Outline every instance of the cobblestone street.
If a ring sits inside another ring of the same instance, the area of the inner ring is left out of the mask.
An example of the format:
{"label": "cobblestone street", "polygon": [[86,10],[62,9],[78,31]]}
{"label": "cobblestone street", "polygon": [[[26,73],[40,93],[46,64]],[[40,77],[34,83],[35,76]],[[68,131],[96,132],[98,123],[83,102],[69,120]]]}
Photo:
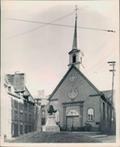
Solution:
{"label": "cobblestone street", "polygon": [[34,132],[36,133],[32,133],[24,135],[13,140],[7,142],[18,143],[57,143],[55,142],[60,143],[83,143],[98,142],[98,143],[101,142],[115,142],[115,137],[109,136],[109,137],[106,135],[102,135],[98,133],[90,132],[92,133],[86,132],[64,132],[56,133],[40,132]]}

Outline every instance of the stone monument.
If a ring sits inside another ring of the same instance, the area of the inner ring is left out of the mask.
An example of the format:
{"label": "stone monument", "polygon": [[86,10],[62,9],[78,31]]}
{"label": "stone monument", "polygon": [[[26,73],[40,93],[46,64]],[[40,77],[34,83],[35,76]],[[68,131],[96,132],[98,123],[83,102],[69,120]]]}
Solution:
{"label": "stone monument", "polygon": [[46,128],[45,131],[48,132],[60,132],[60,128],[59,127],[56,123],[55,117],[55,113],[58,111],[56,109],[55,111],[52,105],[50,105],[48,111],[48,116],[46,124]]}

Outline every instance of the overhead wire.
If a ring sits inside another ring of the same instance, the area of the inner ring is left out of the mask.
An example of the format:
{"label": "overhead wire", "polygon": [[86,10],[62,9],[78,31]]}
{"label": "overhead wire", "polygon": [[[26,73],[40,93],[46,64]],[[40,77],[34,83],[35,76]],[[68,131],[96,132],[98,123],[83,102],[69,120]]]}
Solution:
{"label": "overhead wire", "polygon": [[[37,24],[43,24],[39,26],[30,30],[26,31],[22,33],[17,34],[7,38],[8,39],[15,38],[13,37],[18,37],[25,34],[30,33],[39,29],[42,27],[49,25],[63,27],[67,27],[71,28],[75,27],[72,25],[60,24],[52,23],[58,21],[73,14],[75,11],[76,10],[73,11],[70,13],[61,17],[57,18],[54,20],[50,22],[37,21],[31,20],[22,19],[16,18],[7,18],[8,20],[17,21],[25,22]],[[115,30],[108,29],[104,29],[89,27],[85,27],[79,26],[76,28],[81,29],[91,30],[98,31],[103,31],[115,33]]]}
{"label": "overhead wire", "polygon": [[[27,33],[29,33],[37,30],[42,27],[49,25],[58,26],[64,27],[68,27],[72,28],[75,26],[62,24],[57,24],[51,23],[57,21],[58,21],[65,18],[66,17],[70,16],[71,15],[75,12],[75,10],[70,13],[61,17],[59,17],[50,22],[35,21],[33,20],[20,19],[16,18],[7,18],[8,20],[19,21],[33,23],[43,24],[39,26],[28,31],[22,32],[24,33],[17,34],[11,37],[8,37],[8,39],[16,37],[18,37]],[[100,31],[115,32],[114,30],[109,30],[97,28],[85,27],[78,26],[78,28],[83,29],[93,30]]]}
{"label": "overhead wire", "polygon": [[[59,24],[57,24],[50,22],[37,21],[29,20],[22,19],[12,18],[8,18],[9,20],[18,21],[27,22],[31,23],[35,23],[36,25],[36,23],[46,25],[50,25],[59,26],[68,27],[72,27],[70,28],[75,27],[73,25]],[[86,29],[90,29],[102,31],[106,31],[111,32],[109,31],[114,32],[116,32],[114,30],[110,30],[97,28],[89,27],[83,27],[79,26],[76,28]],[[43,26],[42,25],[42,27],[43,27]]]}
{"label": "overhead wire", "polygon": [[[55,19],[49,22],[38,21],[34,20],[29,20],[17,18],[7,18],[8,20],[19,21],[28,23],[41,24],[43,24],[39,26],[30,30],[24,32],[19,34],[17,34],[11,37],[8,37],[8,39],[10,39],[16,37],[22,36],[22,35],[30,33],[37,30],[41,28],[49,25],[63,27],[71,28],[75,27],[72,25],[68,25],[64,24],[52,23],[63,19],[66,17],[71,16],[74,12],[74,11],[70,13],[61,17]],[[96,28],[90,27],[85,27],[79,26],[76,28],[81,29],[91,30],[98,31],[102,31],[115,33],[115,30],[105,29]],[[99,62],[98,60],[97,64],[93,65],[92,68],[92,69],[96,69],[94,70],[95,72],[98,67],[98,62]],[[102,69],[105,65],[104,64],[106,63],[101,63],[99,67],[103,66],[102,67]],[[92,67],[88,68],[91,69],[91,68]],[[108,55],[107,58],[109,57]]]}
{"label": "overhead wire", "polygon": [[[99,60],[98,60],[95,64],[90,67],[87,68],[88,71],[89,69],[89,73],[90,73],[94,72],[90,70],[93,69],[94,71],[95,72],[100,69],[104,69],[102,68],[106,66],[105,62],[106,64],[106,61],[102,62],[100,62],[104,60],[101,59]],[[108,54],[107,53],[107,57],[106,54],[103,54],[102,58],[108,59],[113,53],[114,55],[114,50],[110,50]],[[107,41],[107,40],[103,42],[102,46],[101,46],[97,49],[104,48]],[[98,67],[98,65],[99,65],[99,66]]]}
{"label": "overhead wire", "polygon": [[[36,31],[41,28],[49,25],[53,23],[54,22],[61,20],[67,17],[73,15],[71,14],[75,14],[74,13],[75,10],[63,16],[61,16],[51,21],[46,23],[42,22],[40,23],[39,21],[39,24],[43,24],[39,26],[27,31],[17,34],[7,38],[8,39],[15,38],[13,37],[18,37],[24,35],[28,33],[30,33],[34,31]],[[38,21],[27,20],[23,19],[11,18],[6,18],[9,20],[18,21],[27,22],[34,23],[38,23]]]}
{"label": "overhead wire", "polygon": [[[22,19],[12,18],[8,18],[9,20],[20,21],[24,22],[35,23],[36,25],[36,23],[40,24],[49,25],[57,26],[66,27],[71,27],[69,28],[75,27],[73,25],[59,24],[52,23],[50,22],[36,21],[28,20]],[[114,30],[110,30],[97,28],[87,27],[83,27],[79,26],[76,28],[84,29],[88,29],[101,31],[114,32],[116,32]]]}
{"label": "overhead wire", "polygon": [[[99,59],[101,60],[97,60],[99,61],[94,65],[88,68],[87,71],[89,70],[89,73],[96,72],[97,72],[97,71],[102,69],[102,70],[106,67],[107,63],[107,60],[106,62],[104,61],[101,62],[102,59]],[[110,56],[112,52],[112,49],[110,53],[109,51],[109,55],[108,53],[107,57],[105,57],[106,60],[109,59]],[[92,72],[91,70],[92,68]],[[98,67],[98,65],[99,65],[99,66]]]}

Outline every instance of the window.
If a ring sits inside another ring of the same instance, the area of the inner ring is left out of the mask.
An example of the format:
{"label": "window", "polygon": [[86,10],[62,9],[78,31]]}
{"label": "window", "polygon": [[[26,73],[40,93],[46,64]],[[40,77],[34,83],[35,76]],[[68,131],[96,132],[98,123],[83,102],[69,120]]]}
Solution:
{"label": "window", "polygon": [[29,128],[29,132],[33,131],[32,130],[30,125]]}
{"label": "window", "polygon": [[27,113],[24,113],[24,120],[26,123],[28,118],[27,117]]}
{"label": "window", "polygon": [[18,111],[14,110],[14,120],[16,120],[17,122],[18,118]]}
{"label": "window", "polygon": [[25,125],[25,131],[23,132],[28,133],[28,127],[29,126]]}
{"label": "window", "polygon": [[109,110],[109,105],[107,103],[107,119],[108,121],[110,117]]}
{"label": "window", "polygon": [[77,62],[76,61],[76,55],[73,55],[73,63]]}
{"label": "window", "polygon": [[27,111],[27,106],[28,106],[27,102],[24,102],[24,110]]}
{"label": "window", "polygon": [[29,122],[32,122],[32,116],[33,115],[29,114]]}
{"label": "window", "polygon": [[14,101],[12,97],[11,98],[11,106],[13,109],[14,106],[14,102],[13,104]]}
{"label": "window", "polygon": [[19,108],[20,112],[22,112],[24,108],[23,109],[23,104],[21,103],[19,103]]}
{"label": "window", "polygon": [[10,93],[11,91],[11,87],[9,85],[8,90]]}
{"label": "window", "polygon": [[14,108],[17,109],[18,109],[18,103],[15,99],[14,101]]}
{"label": "window", "polygon": [[12,123],[12,137],[14,137],[18,136],[18,124],[16,124]]}
{"label": "window", "polygon": [[23,121],[23,112],[20,112],[20,121]]}
{"label": "window", "polygon": [[20,125],[20,134],[23,134],[23,125]]}
{"label": "window", "polygon": [[14,118],[14,111],[15,110],[11,109],[11,119],[13,122]]}
{"label": "window", "polygon": [[14,135],[14,123],[12,123],[11,130],[12,138]]}
{"label": "window", "polygon": [[32,112],[33,110],[33,106],[30,102],[29,104],[29,112]]}
{"label": "window", "polygon": [[105,103],[103,103],[103,120],[105,120]]}
{"label": "window", "polygon": [[93,121],[94,119],[94,109],[93,108],[89,108],[88,111],[88,121]]}

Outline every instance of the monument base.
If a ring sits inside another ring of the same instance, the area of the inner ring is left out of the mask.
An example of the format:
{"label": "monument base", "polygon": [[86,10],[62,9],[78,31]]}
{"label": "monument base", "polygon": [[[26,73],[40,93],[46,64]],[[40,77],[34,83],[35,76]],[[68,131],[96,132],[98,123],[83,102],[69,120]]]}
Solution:
{"label": "monument base", "polygon": [[60,130],[58,126],[47,126],[46,128],[46,132],[60,132]]}
{"label": "monument base", "polygon": [[49,115],[46,123],[45,131],[48,132],[60,132],[60,128],[59,127],[56,123],[55,120],[55,116],[53,115]]}

